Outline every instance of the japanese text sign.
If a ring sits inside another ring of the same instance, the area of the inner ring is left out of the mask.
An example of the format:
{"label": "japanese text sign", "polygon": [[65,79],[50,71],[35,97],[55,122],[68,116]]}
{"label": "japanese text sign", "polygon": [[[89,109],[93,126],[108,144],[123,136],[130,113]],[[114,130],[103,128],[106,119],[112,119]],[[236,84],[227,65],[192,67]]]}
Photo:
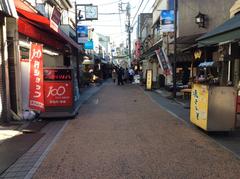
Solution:
{"label": "japanese text sign", "polygon": [[44,104],[43,85],[43,53],[42,55],[43,45],[41,44],[31,43],[30,56],[30,71],[29,90],[29,108],[35,110],[40,111],[44,111]]}
{"label": "japanese text sign", "polygon": [[208,110],[208,86],[199,84],[194,84],[192,90],[191,99],[190,118],[191,122],[192,122],[198,126],[206,130],[207,128]]}

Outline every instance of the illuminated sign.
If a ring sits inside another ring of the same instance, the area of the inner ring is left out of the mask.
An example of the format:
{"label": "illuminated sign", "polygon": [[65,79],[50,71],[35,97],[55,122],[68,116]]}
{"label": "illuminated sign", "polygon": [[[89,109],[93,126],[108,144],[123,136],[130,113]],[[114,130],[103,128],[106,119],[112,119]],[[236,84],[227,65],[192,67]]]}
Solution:
{"label": "illuminated sign", "polygon": [[148,69],[146,72],[146,88],[147,90],[151,90],[152,88],[152,84],[153,76],[152,72],[153,73],[151,69]]}

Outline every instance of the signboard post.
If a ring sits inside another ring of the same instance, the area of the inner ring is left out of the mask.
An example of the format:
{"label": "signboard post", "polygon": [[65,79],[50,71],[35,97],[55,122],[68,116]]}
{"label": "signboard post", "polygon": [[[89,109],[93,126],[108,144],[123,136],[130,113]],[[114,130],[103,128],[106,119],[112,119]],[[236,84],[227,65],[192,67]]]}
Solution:
{"label": "signboard post", "polygon": [[43,46],[42,44],[32,43],[31,42],[30,57],[30,72],[29,91],[29,108],[35,110],[39,111],[43,111],[45,110],[44,105],[44,100],[43,81],[43,53],[42,55]]}
{"label": "signboard post", "polygon": [[152,90],[152,85],[153,75],[153,71],[151,69],[147,69],[146,72],[146,90]]}

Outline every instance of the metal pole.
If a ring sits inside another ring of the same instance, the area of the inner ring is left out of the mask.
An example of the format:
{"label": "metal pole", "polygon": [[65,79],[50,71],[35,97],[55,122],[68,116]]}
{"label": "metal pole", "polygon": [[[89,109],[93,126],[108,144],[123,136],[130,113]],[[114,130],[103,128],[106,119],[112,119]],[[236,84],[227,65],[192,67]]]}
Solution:
{"label": "metal pole", "polygon": [[177,87],[176,82],[176,69],[177,53],[177,16],[178,0],[174,0],[174,17],[175,15],[174,20],[174,54],[173,69],[173,98],[176,98]]}
{"label": "metal pole", "polygon": [[[77,69],[77,78],[79,91],[80,93],[80,75],[79,60],[79,49],[77,49],[76,59]],[[78,22],[77,11],[77,5],[75,1],[75,27],[76,25],[75,29],[76,43],[78,43],[77,27]]]}
{"label": "metal pole", "polygon": [[128,25],[128,30],[127,28],[128,32],[128,44],[129,50],[128,48],[129,52],[128,51],[129,54],[129,65],[131,61],[131,31],[130,16],[131,16],[130,13],[130,5],[129,1],[127,7],[127,11]]}

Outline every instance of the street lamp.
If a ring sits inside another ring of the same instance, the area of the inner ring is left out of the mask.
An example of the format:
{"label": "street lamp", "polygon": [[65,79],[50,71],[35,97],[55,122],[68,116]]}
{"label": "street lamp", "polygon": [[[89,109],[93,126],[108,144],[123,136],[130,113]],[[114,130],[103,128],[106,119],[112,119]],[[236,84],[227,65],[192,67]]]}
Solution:
{"label": "street lamp", "polygon": [[201,28],[199,27],[205,28],[206,22],[206,15],[199,12],[197,16],[195,18],[195,23],[198,24],[199,28]]}

